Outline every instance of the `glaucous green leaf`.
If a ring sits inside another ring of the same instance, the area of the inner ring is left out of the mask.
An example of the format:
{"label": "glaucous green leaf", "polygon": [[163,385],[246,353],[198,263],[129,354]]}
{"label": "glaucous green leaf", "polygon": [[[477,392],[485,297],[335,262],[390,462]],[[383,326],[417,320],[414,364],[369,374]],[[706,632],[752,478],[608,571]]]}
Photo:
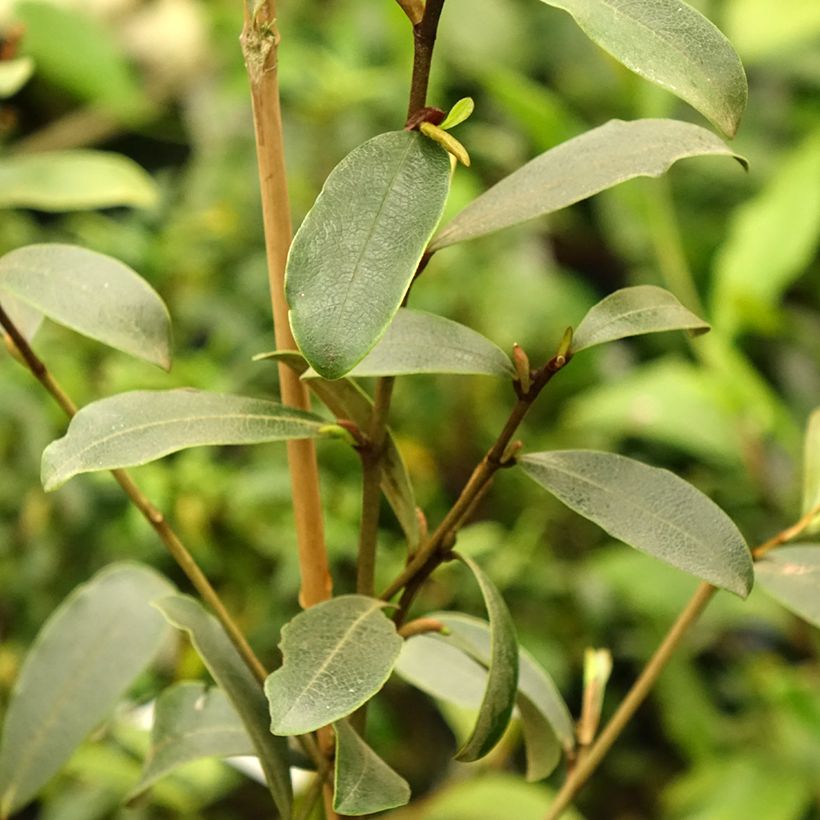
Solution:
{"label": "glaucous green leaf", "polygon": [[544,0],[548,5],[568,11],[588,37],[632,71],[670,91],[690,104],[730,137],[735,135],[747,101],[747,81],[740,59],[728,40],[710,21],[692,7],[679,0]]}
{"label": "glaucous green leaf", "polygon": [[[365,358],[347,374],[352,377],[423,374],[468,374],[493,375],[513,377],[515,372],[508,356],[496,345],[472,329],[446,318],[426,312],[403,308],[398,311],[385,334]],[[311,379],[319,375],[312,369],[306,372],[304,378]]]}
{"label": "glaucous green leaf", "polygon": [[820,627],[820,544],[803,544],[775,549],[755,564],[755,581],[766,593],[792,612],[815,626]]}
{"label": "glaucous green leaf", "polygon": [[168,312],[161,298],[145,280],[129,267],[111,257],[79,247],[56,243],[30,245],[12,251],[0,257],[0,298],[10,295],[56,322],[91,338],[169,370],[171,362],[171,330]]}
{"label": "glaucous green leaf", "polygon": [[783,293],[812,262],[820,240],[820,186],[806,182],[820,178],[820,129],[783,160],[778,163],[776,174],[755,197],[748,200],[733,213],[726,239],[716,255],[711,302],[715,325],[726,333],[736,333],[748,327],[769,330],[776,319]]}
{"label": "glaucous green leaf", "polygon": [[394,624],[383,612],[384,602],[361,595],[344,595],[312,607],[296,616],[282,629],[280,646],[283,658],[283,665],[268,677],[264,688],[269,702],[272,732],[278,735],[294,735],[309,732],[348,716],[380,690],[389,676],[402,645]]}
{"label": "glaucous green leaf", "polygon": [[390,767],[375,753],[346,721],[339,721],[334,724],[336,743],[334,796],[333,809],[343,815],[357,816],[375,813],[406,804],[410,798],[410,788],[407,782]]}
{"label": "glaucous green leaf", "polygon": [[509,724],[515,702],[519,678],[518,646],[515,628],[507,606],[496,587],[480,567],[470,557],[460,556],[460,560],[471,570],[480,587],[489,619],[491,639],[486,688],[475,726],[470,736],[456,754],[456,759],[467,762],[479,759],[488,753],[500,739]]}
{"label": "glaucous green leaf", "polygon": [[644,119],[628,122],[612,120],[543,153],[494,185],[465,208],[434,237],[429,249],[435,250],[496,231],[569,206],[624,181],[641,176],[661,176],[675,161],[695,156],[718,155],[733,157],[745,165],[745,161],[710,131],[693,124],[665,119]]}
{"label": "glaucous green leaf", "polygon": [[191,597],[177,595],[163,598],[155,604],[171,625],[188,633],[192,644],[214,679],[232,702],[250,738],[266,777],[269,789],[282,818],[290,817],[292,790],[288,761],[286,740],[270,734],[266,700],[262,690],[218,621]]}
{"label": "glaucous green leaf", "polygon": [[[820,406],[812,412],[808,419],[804,444],[803,487],[803,497],[802,512],[805,516],[820,505]],[[807,532],[813,533],[820,530],[820,513],[807,528]]]}
{"label": "glaucous green leaf", "polygon": [[[420,539],[419,522],[416,512],[417,508],[414,491],[407,469],[392,433],[388,428],[382,458],[381,487],[410,545],[417,545]],[[361,429],[368,430],[372,409],[372,400],[360,386],[350,379],[328,380],[314,377],[307,382],[311,389],[323,403],[338,419],[350,419]],[[283,361],[301,376],[310,368],[303,356],[295,351],[279,351],[258,356],[254,359],[270,358]]]}
{"label": "glaucous green leaf", "polygon": [[333,379],[344,375],[368,353],[383,334],[403,300],[427,244],[441,216],[449,188],[450,168],[447,152],[417,132],[400,131],[379,135],[353,150],[330,174],[322,191],[294,238],[287,263],[286,288],[293,334],[307,360],[321,376]]}
{"label": "glaucous green leaf", "polygon": [[186,448],[210,445],[244,445],[321,436],[328,422],[315,415],[265,400],[182,388],[164,391],[134,391],[113,396],[87,405],[72,418],[65,436],[51,443],[43,453],[41,478],[46,491],[54,490],[74,476],[82,473],[141,465]]}
{"label": "glaucous green leaf", "polygon": [[25,208],[51,212],[75,211],[123,206],[145,208],[153,207],[157,203],[158,192],[153,180],[142,168],[129,158],[115,153],[84,149],[8,155],[0,158],[0,208]]}
{"label": "glaucous green leaf", "polygon": [[709,331],[709,325],[683,306],[670,291],[651,285],[642,285],[620,289],[609,295],[590,309],[573,334],[571,352],[576,353],[589,347],[632,336],[672,330],[688,330],[694,333],[703,333]]}
{"label": "glaucous green leaf", "polygon": [[33,73],[35,65],[33,60],[29,57],[20,57],[15,59],[0,61],[0,99],[10,97],[23,87]]}
{"label": "glaucous green leaf", "polygon": [[85,737],[110,713],[119,698],[152,658],[168,633],[166,624],[150,603],[175,591],[169,581],[151,569],[137,564],[114,564],[99,572],[91,581],[75,589],[53,613],[42,628],[27,657],[12,692],[0,742],[0,816],[5,817],[26,805],[62,766]]}
{"label": "glaucous green leaf", "polygon": [[717,505],[693,486],[669,471],[653,467],[619,455],[588,450],[567,450],[531,454],[518,459],[526,474],[576,512],[597,524],[614,537],[707,582],[743,597],[747,596],[753,584],[753,569],[749,549],[737,527]]}
{"label": "glaucous green leaf", "polygon": [[156,701],[150,747],[146,757],[140,781],[128,797],[129,801],[141,795],[157,781],[184,764],[207,757],[223,758],[238,755],[255,755],[255,748],[237,712],[223,691],[216,687],[208,689],[203,682],[185,681],[173,685],[163,691]]}

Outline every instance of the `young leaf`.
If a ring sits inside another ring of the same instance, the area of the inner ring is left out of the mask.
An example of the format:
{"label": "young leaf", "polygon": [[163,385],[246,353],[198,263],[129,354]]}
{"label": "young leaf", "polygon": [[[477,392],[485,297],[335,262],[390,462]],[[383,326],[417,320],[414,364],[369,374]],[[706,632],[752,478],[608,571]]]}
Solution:
{"label": "young leaf", "polygon": [[0,816],[5,817],[25,806],[60,768],[89,733],[109,714],[122,694],[152,658],[167,635],[167,626],[149,602],[173,592],[173,586],[153,570],[136,564],[114,564],[100,572],[90,581],[74,590],[52,614],[40,632],[27,657],[13,691],[6,715],[0,747]]}
{"label": "young leaf", "polygon": [[[513,377],[515,373],[509,358],[501,349],[477,332],[456,322],[431,313],[402,308],[398,312],[385,334],[373,350],[347,375],[354,377],[419,374],[424,373],[472,374]],[[319,375],[310,369],[303,378],[310,379]]]}
{"label": "young leaf", "polygon": [[566,207],[620,183],[639,176],[661,176],[676,161],[693,156],[718,155],[734,157],[745,165],[744,161],[713,133],[693,124],[663,119],[645,119],[629,122],[613,120],[551,149],[532,160],[493,186],[464,209],[439,232],[430,244],[431,251],[496,231]]}
{"label": "young leaf", "polygon": [[187,389],[164,391],[134,391],[113,396],[87,405],[74,416],[64,437],[51,443],[43,453],[41,479],[46,491],[54,490],[74,476],[82,473],[141,465],[186,448],[209,445],[252,444],[302,438],[317,438],[327,421],[317,416],[265,400]]}
{"label": "young leaf", "polygon": [[127,157],[114,153],[83,149],[12,155],[0,158],[0,208],[26,208],[54,212],[96,209],[123,206],[145,208],[153,207],[157,203],[158,191],[151,177],[139,166]]}
{"label": "young leaf", "polygon": [[586,314],[573,335],[571,351],[576,353],[589,347],[631,336],[673,330],[689,330],[697,334],[706,332],[710,329],[709,325],[687,309],[668,290],[650,285],[623,288],[614,292],[592,307]]}
{"label": "young leaf", "polygon": [[364,741],[346,721],[339,721],[334,724],[336,744],[334,799],[333,808],[342,815],[358,816],[382,811],[409,803],[410,789],[406,781],[384,762]]}
{"label": "young leaf", "polygon": [[292,789],[287,754],[287,742],[269,733],[266,701],[260,687],[217,620],[206,612],[196,600],[187,596],[176,595],[156,601],[156,606],[173,626],[188,633],[192,644],[213,677],[234,705],[246,729],[264,771],[270,791],[281,817],[289,817],[292,800]]}
{"label": "young leaf", "polygon": [[465,121],[471,116],[474,110],[474,101],[469,96],[458,100],[451,108],[444,120],[440,123],[438,127],[445,130],[451,129]]}
{"label": "young leaf", "polygon": [[417,132],[400,131],[381,134],[353,150],[330,174],[320,195],[294,238],[287,264],[286,287],[293,333],[306,359],[322,376],[332,379],[344,375],[365,356],[383,334],[405,296],[423,252],[441,216],[449,188],[450,166],[447,153]]}
{"label": "young leaf", "polygon": [[142,794],[160,779],[184,764],[206,757],[224,757],[255,754],[254,746],[239,716],[223,691],[218,688],[207,689],[203,682],[183,681],[165,689],[156,701],[150,748],[146,757],[140,781],[128,797],[129,802]]}
{"label": "young leaf", "polygon": [[470,558],[461,556],[460,560],[471,570],[480,586],[490,624],[491,644],[486,688],[476,723],[470,737],[456,754],[456,759],[466,762],[474,761],[486,755],[498,742],[506,729],[511,717],[517,691],[519,671],[518,658],[518,647],[514,624],[504,601],[497,589],[480,567]]}
{"label": "young leaf", "polygon": [[[414,490],[405,464],[392,433],[388,428],[382,460],[381,487],[410,545],[417,545],[420,537]],[[372,399],[351,379],[326,380],[312,377],[308,382],[311,389],[331,412],[338,418],[351,420],[361,429],[368,429],[372,409]],[[303,356],[295,351],[279,351],[263,355],[254,358],[271,358],[283,361],[300,376],[310,369]]]}
{"label": "young leaf", "polygon": [[5,60],[0,63],[0,99],[11,97],[21,88],[22,88],[31,76],[34,70],[34,61],[29,57],[21,57],[15,59]]}
{"label": "young leaf", "polygon": [[755,564],[755,580],[766,593],[799,617],[820,628],[820,544],[802,544],[800,545],[780,548],[769,553],[766,557]]}
{"label": "young leaf", "polygon": [[745,598],[753,584],[753,571],[750,553],[742,535],[734,524],[720,508],[693,486],[667,470],[655,468],[619,455],[587,450],[568,450],[533,454],[518,459],[524,472],[573,510],[597,524],[614,537],[705,581]]}
{"label": "young leaf", "polygon": [[470,167],[471,161],[470,156],[463,144],[445,130],[429,122],[422,122],[419,126],[419,131],[427,137],[442,146],[445,150],[466,167]]}
{"label": "young leaf", "polygon": [[[803,515],[807,515],[820,505],[820,407],[811,412],[807,425],[804,446],[803,502]],[[820,530],[820,512],[806,530],[810,533],[814,533]]]}
{"label": "young leaf", "polygon": [[747,100],[747,82],[741,61],[726,37],[706,18],[690,6],[678,0],[544,0],[548,5],[568,11],[588,37],[632,71],[670,91],[690,104],[730,137],[735,135]]}
{"label": "young leaf", "polygon": [[295,735],[312,731],[349,715],[379,691],[389,676],[402,645],[393,623],[383,612],[384,602],[359,595],[347,595],[334,598],[302,612],[282,628],[280,647],[284,664],[268,677],[264,688],[269,702],[272,733],[279,735]]}
{"label": "young leaf", "polygon": [[27,304],[54,321],[91,338],[169,370],[171,362],[171,331],[168,311],[158,294],[134,271],[122,263],[108,256],[78,247],[56,243],[29,245],[0,256],[0,300],[8,294]]}

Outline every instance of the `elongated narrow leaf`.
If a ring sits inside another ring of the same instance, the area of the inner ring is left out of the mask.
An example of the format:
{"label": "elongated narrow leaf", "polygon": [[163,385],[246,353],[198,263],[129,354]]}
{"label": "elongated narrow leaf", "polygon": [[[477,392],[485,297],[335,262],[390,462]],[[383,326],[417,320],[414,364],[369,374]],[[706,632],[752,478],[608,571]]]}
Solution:
{"label": "elongated narrow leaf", "polygon": [[699,490],[672,473],[619,455],[587,450],[568,450],[532,454],[519,459],[524,472],[573,510],[597,524],[614,537],[705,581],[743,597],[748,595],[753,583],[753,571],[750,553],[741,533],[724,512]]}
{"label": "elongated narrow leaf", "polygon": [[49,618],[32,646],[15,686],[6,716],[0,746],[0,816],[5,817],[26,805],[69,758],[76,747],[109,714],[120,697],[155,654],[167,633],[167,626],[149,602],[173,592],[173,585],[149,568],[134,564],[119,564],[108,567],[72,593]]}
{"label": "elongated narrow leaf", "polygon": [[692,124],[664,119],[643,119],[630,122],[613,120],[545,152],[493,186],[464,209],[437,234],[430,247],[434,250],[477,237],[559,210],[627,180],[641,176],[661,176],[678,160],[695,156],[718,155],[733,157],[746,163],[712,132]]}
{"label": "elongated narrow leaf", "polygon": [[379,135],[353,150],[333,171],[294,239],[287,264],[286,287],[294,336],[309,363],[325,378],[338,378],[352,369],[375,345],[400,306],[426,246],[440,218],[449,189],[450,167],[447,152],[418,133],[401,131]]}
{"label": "elongated narrow leaf", "polygon": [[346,721],[339,721],[334,724],[336,739],[335,780],[334,791],[334,810],[344,815],[358,816],[382,811],[409,803],[410,789],[408,783],[382,760],[365,742]]}
{"label": "elongated narrow leaf", "polygon": [[709,325],[683,306],[669,291],[653,285],[643,285],[615,291],[590,309],[574,333],[571,350],[574,354],[586,348],[627,337],[671,330],[688,330],[698,334],[709,331]]}
{"label": "elongated narrow leaf", "polygon": [[771,552],[762,560],[755,564],[755,578],[760,587],[769,595],[789,610],[820,629],[820,544],[802,544],[802,545],[780,548]]}
{"label": "elongated narrow leaf", "polygon": [[28,208],[51,212],[83,210],[123,206],[149,208],[157,203],[158,191],[151,177],[139,166],[127,157],[114,153],[82,149],[29,154],[17,154],[0,158],[0,208]]}
{"label": "elongated narrow leaf", "polygon": [[9,97],[15,94],[28,80],[31,76],[34,70],[34,61],[29,57],[22,57],[0,62],[0,99]]}
{"label": "elongated narrow leaf", "polygon": [[[385,334],[375,347],[348,375],[354,377],[421,374],[426,373],[471,374],[513,377],[514,369],[509,358],[501,349],[477,332],[456,322],[434,314],[405,308],[399,310]],[[306,379],[315,378],[318,374],[312,369],[305,374]]]}
{"label": "elongated narrow leaf", "polygon": [[544,0],[547,4],[567,11],[591,39],[632,71],[672,92],[687,102],[730,136],[735,136],[747,99],[747,82],[741,61],[726,37],[704,16],[681,0]]}
{"label": "elongated narrow leaf", "polygon": [[[420,535],[414,490],[405,464],[392,433],[388,428],[382,460],[381,487],[410,545],[418,545]],[[308,380],[309,387],[337,418],[351,420],[362,430],[368,429],[372,410],[372,399],[351,379],[328,380],[320,378]],[[301,354],[294,351],[278,351],[255,358],[271,358],[283,361],[300,375],[306,372],[309,366]]]}
{"label": "elongated narrow leaf", "polygon": [[[813,510],[820,506],[820,407],[811,412],[807,425],[804,446],[803,501],[803,514],[807,515]],[[820,528],[820,512],[806,530],[811,533],[817,532]]]}
{"label": "elongated narrow leaf", "polygon": [[130,801],[143,793],[160,779],[184,764],[207,757],[224,757],[255,754],[255,748],[237,712],[223,691],[218,688],[207,689],[202,682],[185,681],[175,684],[164,691],[156,701],[150,747],[139,783],[128,797]]}
{"label": "elongated narrow leaf", "polygon": [[194,647],[213,677],[232,702],[246,729],[264,771],[269,789],[282,818],[289,817],[292,800],[292,790],[287,755],[286,741],[271,734],[268,729],[267,705],[262,690],[217,620],[206,612],[200,604],[192,598],[178,595],[164,598],[155,604],[170,623],[188,634]]}
{"label": "elongated narrow leaf", "polygon": [[171,363],[171,331],[169,314],[159,295],[133,270],[117,260],[102,254],[74,246],[54,243],[30,245],[13,251],[0,258],[0,300],[8,293],[54,321],[93,339],[167,369]]}
{"label": "elongated narrow leaf", "polygon": [[110,397],[86,406],[74,416],[64,437],[50,444],[43,453],[42,482],[46,491],[54,490],[76,474],[141,465],[186,448],[207,445],[254,444],[292,439],[319,437],[327,423],[318,416],[264,400],[188,389],[163,391],[135,391]]}
{"label": "elongated narrow leaf", "polygon": [[397,634],[393,623],[383,612],[384,602],[357,594],[338,597],[313,607],[298,615],[283,628],[280,646],[284,665],[268,677],[265,686],[270,708],[271,731],[278,735],[295,735],[312,731],[349,715],[381,689],[389,676],[401,648],[402,640]]}
{"label": "elongated narrow leaf", "polygon": [[461,556],[461,559],[473,573],[481,589],[489,619],[491,635],[491,645],[486,689],[477,720],[471,735],[456,755],[456,759],[467,762],[476,760],[487,754],[501,738],[509,723],[515,702],[519,676],[518,647],[514,624],[504,601],[497,589],[480,567],[470,558]]}

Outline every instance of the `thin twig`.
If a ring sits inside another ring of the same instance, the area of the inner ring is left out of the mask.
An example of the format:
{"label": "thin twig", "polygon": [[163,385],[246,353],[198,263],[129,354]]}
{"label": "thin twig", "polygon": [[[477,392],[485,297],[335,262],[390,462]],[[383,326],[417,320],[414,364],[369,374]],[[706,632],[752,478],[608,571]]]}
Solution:
{"label": "thin twig", "polygon": [[[255,678],[263,685],[267,672],[224,605],[219,596],[190,553],[162,514],[141,491],[124,469],[111,470],[114,477],[129,498],[156,532],[172,556],[201,597],[213,611]],[[62,388],[4,310],[0,306],[0,324],[6,331],[18,353],[30,371],[71,419],[77,412],[77,406]]]}
{"label": "thin twig", "polygon": [[408,119],[419,110],[425,106],[426,102],[433,51],[436,39],[438,26],[445,0],[427,0],[423,16],[420,22],[413,26],[414,46],[414,58],[408,109]]}
{"label": "thin twig", "polygon": [[752,554],[754,560],[758,560],[763,557],[772,550],[792,540],[801,534],[820,514],[820,505],[819,503],[804,515],[795,523],[753,549]]}

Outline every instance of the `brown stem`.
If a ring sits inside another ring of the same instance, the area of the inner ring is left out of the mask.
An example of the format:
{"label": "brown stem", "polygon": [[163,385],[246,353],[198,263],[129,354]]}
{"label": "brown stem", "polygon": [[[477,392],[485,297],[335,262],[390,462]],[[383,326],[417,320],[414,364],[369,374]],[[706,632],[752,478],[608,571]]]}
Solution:
{"label": "brown stem", "polygon": [[389,600],[399,591],[404,589],[397,614],[397,623],[407,615],[409,606],[422,583],[447,556],[453,546],[457,532],[497,471],[511,462],[505,457],[514,435],[536,398],[556,373],[564,367],[569,360],[567,356],[560,354],[555,356],[539,371],[534,374],[532,385],[527,393],[520,393],[519,398],[497,439],[474,470],[454,504],[438,527],[403,570],[381,595],[384,600]]}
{"label": "brown stem", "polygon": [[[241,37],[243,53],[250,82],[261,191],[263,219],[277,349],[297,349],[290,331],[284,285],[285,266],[292,233],[285,163],[277,68],[277,49],[279,40],[274,2],[267,0],[257,5],[251,15],[246,2],[245,22]],[[330,598],[332,587],[325,544],[316,455],[313,440],[290,440],[287,445],[301,576],[300,602],[305,608]],[[306,410],[310,407],[307,388],[290,368],[281,362],[278,366],[282,402],[286,405]]]}
{"label": "brown stem", "polygon": [[[213,611],[251,672],[260,683],[264,683],[267,673],[209,581],[163,515],[148,499],[133,481],[125,470],[115,469],[111,473],[129,498],[156,532],[172,556],[201,597]],[[31,372],[71,419],[77,413],[77,406],[56,381],[4,310],[0,306],[0,323],[7,333],[19,355]]]}
{"label": "brown stem", "polygon": [[792,540],[801,534],[820,514],[820,503],[810,510],[795,523],[753,549],[752,554],[754,560],[758,560],[763,557],[770,551]]}
{"label": "brown stem", "polygon": [[410,94],[408,108],[408,119],[419,110],[425,106],[429,82],[430,70],[439,21],[445,0],[427,0],[423,17],[419,23],[413,26],[414,48],[414,58]]}

